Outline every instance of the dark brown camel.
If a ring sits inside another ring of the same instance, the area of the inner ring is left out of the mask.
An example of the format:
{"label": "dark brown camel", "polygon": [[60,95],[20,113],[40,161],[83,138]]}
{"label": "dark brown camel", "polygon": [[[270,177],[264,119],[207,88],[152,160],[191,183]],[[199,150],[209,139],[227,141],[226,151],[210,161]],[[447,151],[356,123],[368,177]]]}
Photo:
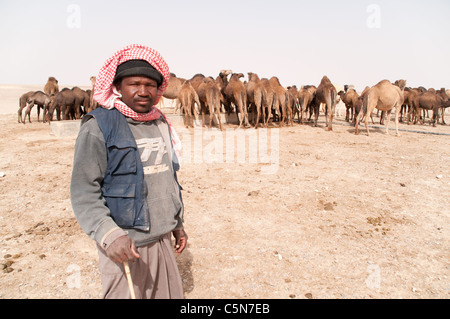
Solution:
{"label": "dark brown camel", "polygon": [[326,123],[328,131],[332,131],[332,123],[335,110],[336,100],[337,94],[336,89],[327,76],[323,76],[323,77],[316,91],[316,96],[319,103],[323,103],[326,107],[325,111],[326,115]]}
{"label": "dark brown camel", "polygon": [[424,119],[420,120],[421,109],[426,110],[432,110],[433,112],[432,118],[430,122],[434,127],[439,120],[439,111],[442,106],[444,101],[439,95],[432,91],[426,91],[416,96],[413,102],[413,108],[418,120],[422,124],[424,123]]}
{"label": "dark brown camel", "polygon": [[61,120],[61,112],[63,120],[68,120],[72,118],[75,111],[75,107],[80,104],[76,104],[76,97],[74,93],[71,89],[65,88],[57,93],[54,98],[50,105],[48,113],[46,115],[47,120],[50,122],[53,120],[53,113],[56,109],[57,115],[57,120]]}

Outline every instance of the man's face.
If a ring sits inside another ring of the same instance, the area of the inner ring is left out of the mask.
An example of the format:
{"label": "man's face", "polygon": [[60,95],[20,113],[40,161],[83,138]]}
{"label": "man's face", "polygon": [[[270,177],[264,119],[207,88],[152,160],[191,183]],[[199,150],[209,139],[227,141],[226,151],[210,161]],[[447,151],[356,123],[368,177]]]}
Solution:
{"label": "man's face", "polygon": [[144,76],[132,76],[128,77],[124,77],[116,86],[118,91],[122,96],[121,100],[128,106],[136,112],[139,113],[146,113],[150,111],[156,100],[157,94],[157,82],[154,80]]}

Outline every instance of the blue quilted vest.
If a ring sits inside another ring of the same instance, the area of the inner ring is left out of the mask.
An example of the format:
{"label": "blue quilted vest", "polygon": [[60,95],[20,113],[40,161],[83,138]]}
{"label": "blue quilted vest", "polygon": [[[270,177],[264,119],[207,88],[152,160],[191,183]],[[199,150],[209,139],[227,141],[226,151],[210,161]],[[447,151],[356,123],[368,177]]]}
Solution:
{"label": "blue quilted vest", "polygon": [[102,193],[107,205],[110,210],[110,215],[118,226],[122,228],[133,228],[148,231],[150,228],[150,222],[149,211],[146,199],[148,192],[147,185],[144,179],[143,166],[140,158],[140,154],[134,137],[130,129],[125,116],[115,109],[108,110],[102,107],[99,107],[83,117],[83,123],[90,116],[95,118],[104,137],[107,150],[107,167],[102,186]]}

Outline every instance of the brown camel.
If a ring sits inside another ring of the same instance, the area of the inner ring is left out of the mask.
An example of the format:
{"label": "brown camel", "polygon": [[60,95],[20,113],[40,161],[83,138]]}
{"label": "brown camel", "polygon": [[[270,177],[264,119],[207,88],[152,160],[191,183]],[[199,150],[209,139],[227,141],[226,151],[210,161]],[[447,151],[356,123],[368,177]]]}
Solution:
{"label": "brown camel", "polygon": [[[445,103],[445,102],[449,101],[449,97],[446,92],[445,88],[441,88],[441,89],[437,91],[437,94],[441,97],[443,102]],[[442,106],[441,109],[441,114],[442,122],[441,120],[442,125],[446,125],[444,118],[445,112],[445,106]],[[447,102],[446,104],[448,104]]]}
{"label": "brown camel", "polygon": [[[185,116],[185,124],[186,128],[188,128],[192,118],[192,114],[193,112],[196,121],[198,121],[198,112],[197,108],[201,108],[201,104],[198,95],[193,87],[189,81],[185,81],[181,87],[178,94],[178,98],[181,104],[181,108],[184,112]],[[198,104],[196,109],[195,104]],[[191,126],[194,127],[194,125]]]}
{"label": "brown camel", "polygon": [[305,85],[307,86],[302,86],[300,90],[298,92],[298,99],[300,107],[300,112],[299,123],[303,125],[303,119],[306,118],[306,114],[309,109],[310,113],[310,118],[311,118],[313,111],[311,108],[311,104],[315,96],[316,92],[316,87],[313,85]]}
{"label": "brown camel", "polygon": [[[166,89],[163,94],[163,97],[169,99],[173,100],[178,99],[178,94],[181,87],[186,80],[187,79],[182,78],[178,78],[174,73],[170,73],[170,76],[168,85]],[[161,104],[163,101],[163,99],[161,99]]]}
{"label": "brown camel", "polygon": [[280,83],[277,77],[274,76],[269,79],[269,82],[274,92],[274,100],[273,105],[275,113],[278,115],[279,121],[279,127],[283,127],[286,117],[290,118],[293,114],[289,114],[287,107],[287,91]]}
{"label": "brown camel", "polygon": [[95,76],[91,76],[90,79],[92,88],[89,93],[89,105],[86,109],[86,113],[88,113],[98,107],[98,102],[94,100],[93,96],[94,94],[95,85],[96,81],[96,77]]}
{"label": "brown camel", "polygon": [[343,91],[339,91],[338,94],[345,105],[346,107],[346,116],[345,121],[348,122],[353,121],[354,116],[355,112],[355,108],[359,97],[358,93],[353,89],[350,89],[345,92]]}
{"label": "brown camel", "polygon": [[441,96],[432,91],[426,91],[416,96],[413,101],[413,105],[414,111],[417,117],[417,120],[423,124],[425,119],[423,117],[421,122],[420,117],[421,110],[432,110],[433,112],[432,118],[430,122],[434,127],[439,120],[439,111],[442,106],[444,101]]}
{"label": "brown camel", "polygon": [[233,112],[233,109],[231,100],[226,97],[224,91],[228,84],[228,76],[233,73],[232,72],[231,70],[221,70],[216,78],[216,82],[221,92],[221,103],[223,104],[225,112],[226,112],[229,117],[232,112]]}
{"label": "brown camel", "polygon": [[37,91],[32,94],[32,95],[28,97],[26,104],[27,107],[24,116],[22,123],[25,124],[27,116],[28,116],[29,123],[31,123],[30,114],[31,111],[35,104],[37,107],[37,118],[39,123],[40,111],[41,107],[43,110],[43,122],[45,122],[45,115],[48,110],[51,100],[49,95],[41,91]]}
{"label": "brown camel", "polygon": [[34,91],[30,91],[21,95],[19,99],[19,103],[18,118],[18,123],[21,123],[22,121],[22,110],[26,107],[28,98],[35,93]]}
{"label": "brown camel", "polygon": [[90,98],[89,94],[85,91],[78,87],[73,87],[72,90],[75,95],[76,99],[75,100],[75,104],[73,110],[74,113],[70,114],[73,120],[74,119],[79,119],[81,118],[83,114],[85,114],[87,109],[89,109],[90,102]]}
{"label": "brown camel", "polygon": [[241,73],[237,74],[238,73],[232,73],[227,85],[223,90],[223,94],[225,99],[229,101],[235,105],[237,110],[239,110],[240,115],[239,124],[239,129],[242,125],[243,122],[245,127],[249,125],[247,109],[247,93],[245,88],[244,83],[241,82],[240,78],[245,76]]}
{"label": "brown camel", "polygon": [[265,109],[263,106],[263,100],[265,96],[265,90],[262,83],[260,79],[256,73],[248,72],[248,78],[249,80],[246,87],[247,95],[247,100],[249,109],[254,105],[256,109],[256,120],[255,129],[257,129],[261,115],[262,110],[262,125],[265,126],[265,118],[266,116]]}
{"label": "brown camel", "polygon": [[68,120],[74,117],[76,107],[77,105],[79,109],[79,104],[77,104],[76,97],[72,89],[65,88],[58,92],[55,96],[53,100],[50,105],[49,110],[46,115],[46,118],[50,123],[53,119],[53,113],[56,109],[57,116],[57,120],[61,120],[61,113],[63,120]]}
{"label": "brown camel", "polygon": [[[406,84],[406,80],[400,80],[397,85],[392,84],[389,80],[383,80],[378,83],[369,89],[363,101],[363,111],[365,110],[365,125],[368,137],[370,134],[368,124],[369,118],[375,107],[376,109],[387,112],[386,130],[386,134],[389,134],[389,130],[390,112],[395,108],[395,120],[396,136],[400,135],[398,131],[399,115],[403,102],[403,91]],[[355,134],[359,134],[358,125],[360,120],[364,113],[364,112],[360,112],[356,120],[355,127]]]}
{"label": "brown camel", "polygon": [[291,86],[287,87],[287,104],[288,114],[290,114],[289,120],[291,125],[293,125],[295,114],[299,114],[300,113],[300,109],[298,101],[298,90],[295,84]]}
{"label": "brown camel", "polygon": [[266,113],[265,123],[264,126],[267,127],[270,119],[271,119],[272,107],[276,98],[275,95],[276,94],[268,79],[266,78],[262,78],[261,81],[263,88],[264,88],[265,96],[263,99],[262,108],[264,113]]}
{"label": "brown camel", "polygon": [[50,96],[54,95],[59,92],[59,89],[58,82],[55,77],[49,77],[47,82],[44,87],[44,93]]}
{"label": "brown camel", "polygon": [[325,111],[326,115],[326,124],[329,132],[332,130],[332,123],[333,117],[335,110],[336,100],[337,94],[336,89],[327,76],[323,76],[323,77],[316,91],[316,96],[319,103],[323,103],[326,107]]}
{"label": "brown camel", "polygon": [[220,95],[220,91],[219,87],[214,79],[210,77],[205,77],[198,87],[197,92],[200,101],[201,107],[202,119],[202,123],[204,123],[204,116],[208,107],[209,113],[209,128],[211,128],[214,115],[215,113],[218,119],[219,129],[222,130],[221,117],[221,112]]}

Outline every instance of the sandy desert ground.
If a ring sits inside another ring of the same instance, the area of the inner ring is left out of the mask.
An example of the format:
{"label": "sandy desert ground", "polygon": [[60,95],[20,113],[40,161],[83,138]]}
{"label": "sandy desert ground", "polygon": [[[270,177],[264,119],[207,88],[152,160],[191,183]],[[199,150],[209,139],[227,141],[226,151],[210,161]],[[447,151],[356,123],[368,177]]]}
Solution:
{"label": "sandy desert ground", "polygon": [[[177,258],[187,298],[314,298],[401,298],[414,299],[419,298],[446,299],[450,297],[449,262],[450,126],[411,125],[401,124],[401,136],[385,135],[383,129],[371,128],[371,136],[353,134],[355,129],[337,117],[332,132],[326,131],[321,115],[319,128],[309,124],[259,130],[237,130],[235,125],[227,125],[227,131],[188,129],[178,126],[184,141],[192,140],[191,157],[186,151],[179,175],[185,206],[185,227],[189,237],[189,247]],[[33,86],[1,85],[0,90],[0,227],[0,298],[100,298],[100,286],[95,243],[82,232],[72,213],[69,190],[75,135],[62,137],[52,134],[49,125],[36,120],[36,111],[32,110],[32,123],[21,124],[17,122],[18,97]],[[233,134],[240,136],[247,134],[247,142],[256,136],[260,150],[268,145],[270,157],[259,156],[246,142],[245,151],[226,147],[228,139]]]}

